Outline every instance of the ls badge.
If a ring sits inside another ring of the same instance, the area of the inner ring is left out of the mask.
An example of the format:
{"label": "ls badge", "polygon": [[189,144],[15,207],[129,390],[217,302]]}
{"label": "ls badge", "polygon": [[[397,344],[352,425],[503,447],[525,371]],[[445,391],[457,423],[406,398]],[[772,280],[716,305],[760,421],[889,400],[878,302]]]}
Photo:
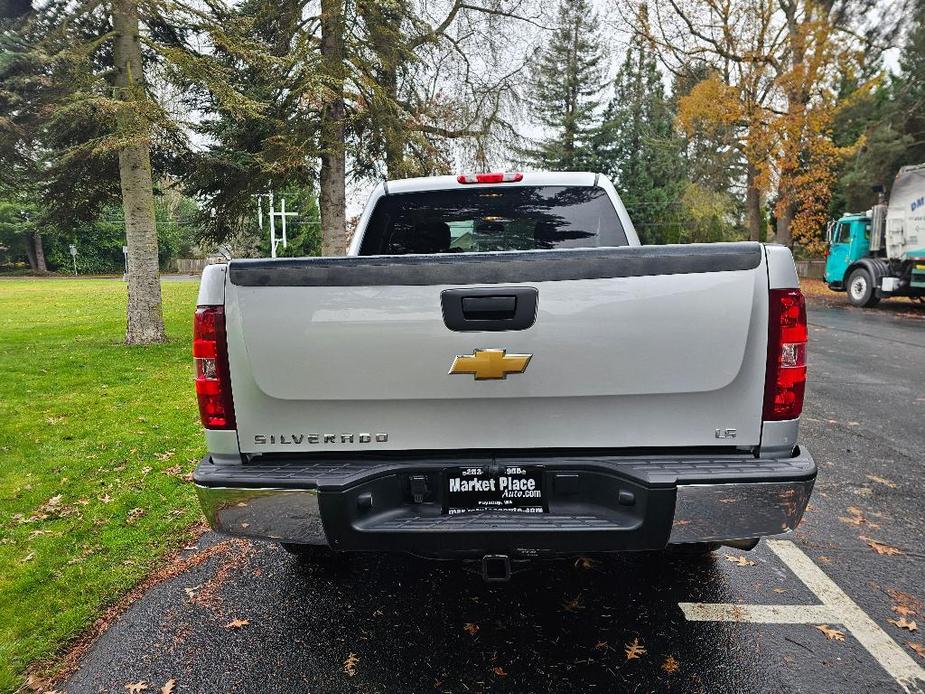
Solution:
{"label": "ls badge", "polygon": [[456,356],[448,374],[473,374],[475,380],[495,380],[506,379],[507,375],[513,373],[524,373],[533,355],[529,354],[507,354],[505,349],[477,349],[470,355],[460,355]]}

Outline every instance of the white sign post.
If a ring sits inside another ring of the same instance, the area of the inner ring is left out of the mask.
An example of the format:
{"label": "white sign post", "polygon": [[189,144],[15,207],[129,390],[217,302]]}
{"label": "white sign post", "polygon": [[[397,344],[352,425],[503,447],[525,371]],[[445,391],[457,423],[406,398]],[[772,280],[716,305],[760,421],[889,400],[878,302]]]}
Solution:
{"label": "white sign post", "polygon": [[[257,206],[258,226],[262,234],[264,227],[263,197],[268,199],[269,230],[270,236],[270,250],[271,258],[277,258],[277,247],[281,242],[283,248],[288,248],[287,225],[287,217],[297,217],[298,213],[286,211],[286,203],[285,198],[280,198],[281,211],[277,212],[275,208],[275,194],[271,191],[267,193],[255,194],[251,197],[257,198]],[[281,217],[281,236],[278,240],[276,233],[276,217]]]}
{"label": "white sign post", "polygon": [[69,244],[69,251],[72,258],[74,270],[74,275],[76,276],[78,275],[76,261],[77,251],[77,247],[73,244]]}
{"label": "white sign post", "polygon": [[276,248],[277,246],[275,222],[274,195],[272,191],[269,194],[269,216],[270,240],[271,258],[277,258]]}
{"label": "white sign post", "polygon": [[297,217],[299,213],[291,212],[286,212],[286,202],[285,198],[281,198],[281,211],[278,213],[281,218],[282,224],[282,240],[283,248],[288,248],[287,227],[287,217],[290,216]]}

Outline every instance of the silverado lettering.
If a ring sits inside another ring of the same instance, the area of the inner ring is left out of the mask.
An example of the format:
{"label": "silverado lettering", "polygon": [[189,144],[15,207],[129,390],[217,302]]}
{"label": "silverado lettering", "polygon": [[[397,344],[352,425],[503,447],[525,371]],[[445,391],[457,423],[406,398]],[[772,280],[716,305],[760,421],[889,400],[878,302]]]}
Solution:
{"label": "silverado lettering", "polygon": [[370,443],[374,441],[379,444],[388,442],[388,433],[380,432],[375,434],[363,433],[321,434],[317,433],[301,434],[254,434],[254,445],[272,445],[278,443],[282,445],[297,445],[305,443],[314,445],[324,443]]}

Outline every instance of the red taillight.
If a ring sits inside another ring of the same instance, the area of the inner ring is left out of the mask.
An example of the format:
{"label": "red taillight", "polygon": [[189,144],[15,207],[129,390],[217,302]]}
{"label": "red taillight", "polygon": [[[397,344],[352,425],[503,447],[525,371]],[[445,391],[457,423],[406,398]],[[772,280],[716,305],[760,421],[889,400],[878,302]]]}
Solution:
{"label": "red taillight", "polygon": [[772,289],[770,293],[768,350],[763,420],[774,421],[793,419],[800,416],[803,404],[806,378],[806,359],[807,323],[804,297],[799,289]]}
{"label": "red taillight", "polygon": [[458,175],[457,179],[460,184],[478,184],[495,183],[518,182],[523,179],[523,173],[517,172],[499,172],[495,173],[485,173],[463,174]]}
{"label": "red taillight", "polygon": [[202,423],[206,428],[224,430],[236,428],[228,364],[224,309],[220,306],[201,306],[196,309],[194,322],[193,353],[196,369],[195,385]]}

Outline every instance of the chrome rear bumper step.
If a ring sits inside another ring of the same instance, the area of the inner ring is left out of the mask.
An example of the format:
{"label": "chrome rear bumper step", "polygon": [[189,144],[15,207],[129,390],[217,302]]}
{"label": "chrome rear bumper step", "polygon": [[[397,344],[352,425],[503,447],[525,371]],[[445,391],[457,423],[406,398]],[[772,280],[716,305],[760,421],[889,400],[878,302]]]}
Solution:
{"label": "chrome rear bumper step", "polygon": [[[636,458],[582,454],[518,458],[545,468],[549,498],[548,513],[526,515],[493,510],[446,516],[442,499],[444,470],[467,463],[456,457],[323,462],[276,461],[272,464],[216,464],[206,457],[193,475],[204,513],[213,528],[228,534],[303,544],[327,544],[339,550],[398,550],[436,556],[482,556],[494,554],[519,557],[587,551],[608,551],[662,548],[668,544],[737,541],[789,532],[799,524],[815,481],[816,465],[805,449],[790,458],[765,460],[745,456]],[[429,498],[412,495],[408,479],[427,477]],[[570,477],[570,491],[556,484],[561,477]]]}

